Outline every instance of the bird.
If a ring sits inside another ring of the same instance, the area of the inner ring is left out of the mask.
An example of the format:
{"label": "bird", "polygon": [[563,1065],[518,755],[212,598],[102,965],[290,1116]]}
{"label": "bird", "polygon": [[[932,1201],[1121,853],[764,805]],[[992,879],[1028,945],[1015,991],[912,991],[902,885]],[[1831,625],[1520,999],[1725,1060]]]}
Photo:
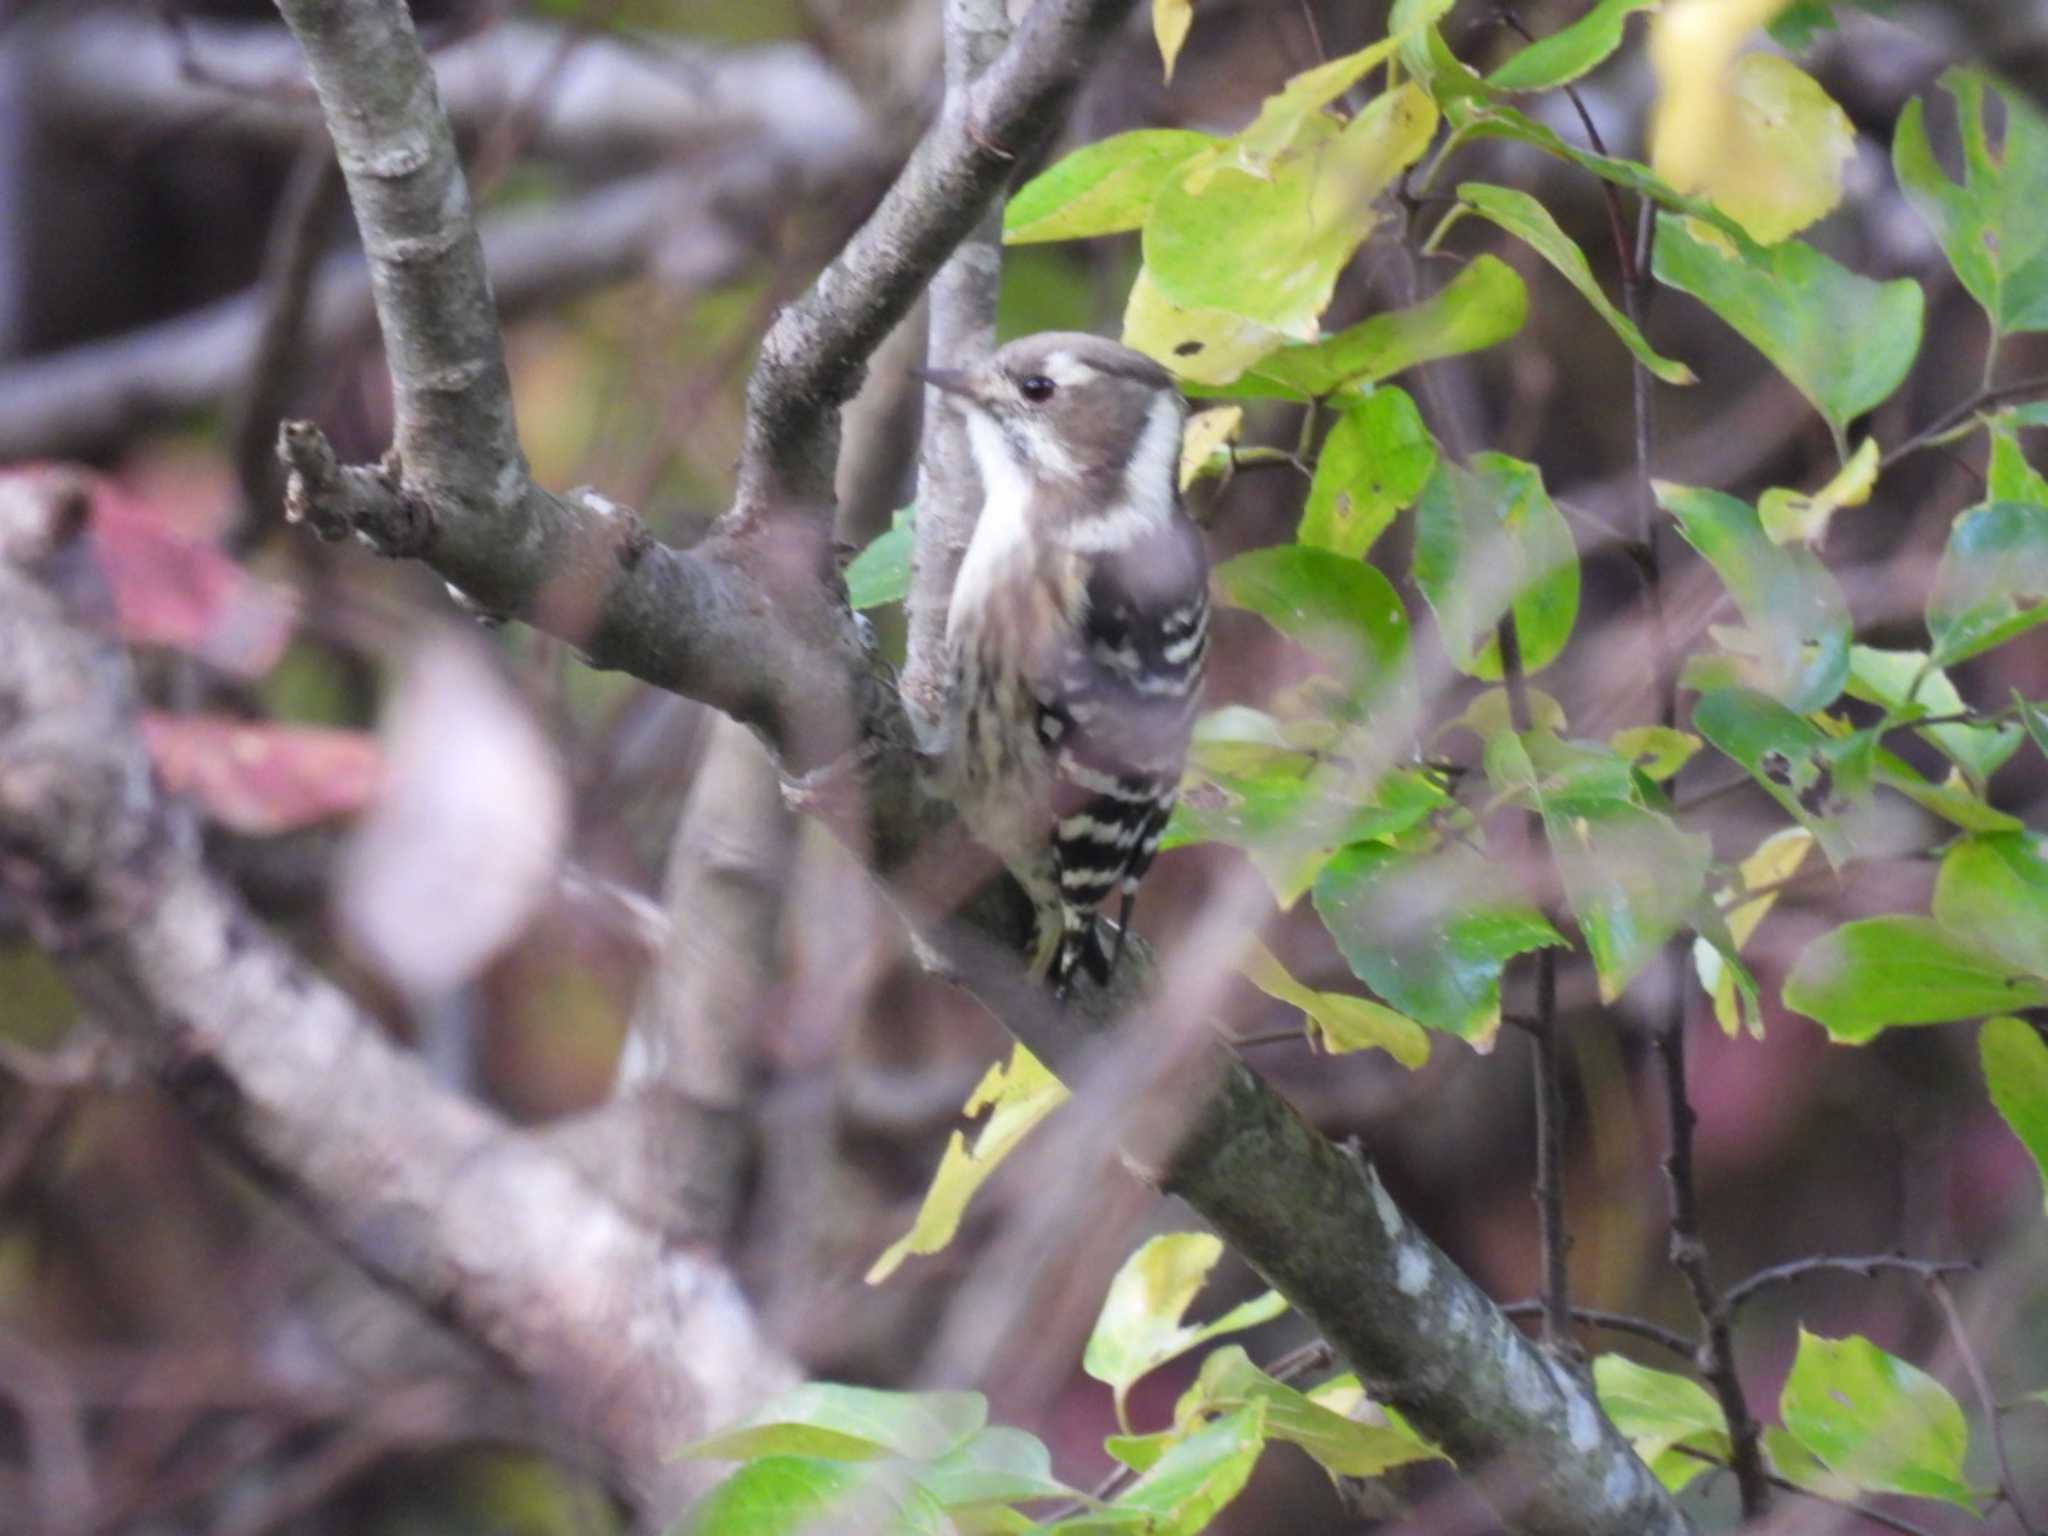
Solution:
{"label": "bird", "polygon": [[[912,370],[961,406],[983,500],[951,593],[944,632],[947,691],[936,755],[946,787],[973,838],[999,856],[1031,897],[1038,920],[1030,966],[1063,998],[1081,972],[1106,983],[1121,958],[1135,896],[1169,819],[1189,745],[1209,648],[1208,565],[1201,534],[1180,503],[1179,459],[1188,409],[1170,373],[1150,357],[1090,333],[1047,332],[1014,339],[971,367]],[[1121,897],[1113,945],[1101,942],[1095,910],[1114,891]]]}

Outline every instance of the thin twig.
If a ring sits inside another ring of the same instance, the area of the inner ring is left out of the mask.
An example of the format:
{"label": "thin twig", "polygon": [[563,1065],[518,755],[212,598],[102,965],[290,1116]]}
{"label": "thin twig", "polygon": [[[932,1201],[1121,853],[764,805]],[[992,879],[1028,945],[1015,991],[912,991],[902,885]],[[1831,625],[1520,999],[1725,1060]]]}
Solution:
{"label": "thin twig", "polygon": [[306,360],[305,342],[325,229],[341,195],[343,177],[325,127],[317,124],[309,130],[282,192],[265,254],[260,285],[262,316],[246,378],[232,413],[231,451],[242,502],[225,540],[230,552],[244,555],[258,546],[282,523],[282,474],[274,450],[276,426]]}
{"label": "thin twig", "polygon": [[1929,425],[1886,452],[1880,459],[1880,469],[1889,468],[1907,456],[1941,444],[1960,428],[1966,430],[1969,419],[1986,407],[2021,397],[2048,394],[2048,375],[2037,375],[2003,385],[1983,387],[1939,416]]}
{"label": "thin twig", "polygon": [[1895,1253],[1864,1256],[1812,1256],[1761,1269],[1727,1290],[1723,1306],[1731,1316],[1760,1292],[1775,1286],[1820,1273],[1849,1273],[1872,1279],[1880,1272],[1895,1271],[1914,1275],[1926,1280],[1946,1274],[1970,1272],[1975,1266],[1971,1261],[1918,1259]]}
{"label": "thin twig", "polygon": [[[1536,1117],[1536,1198],[1544,1281],[1543,1341],[1552,1350],[1569,1350],[1573,1346],[1568,1264],[1569,1236],[1566,1230],[1563,1179],[1564,1104],[1556,1025],[1556,964],[1554,951],[1546,947],[1535,956],[1535,1012],[1529,1032],[1532,1043]],[[1518,734],[1532,730],[1532,715],[1516,617],[1511,608],[1498,621],[1496,632],[1512,727]],[[1532,853],[1540,856],[1545,837],[1541,814],[1531,811],[1526,822]]]}
{"label": "thin twig", "polygon": [[1940,1273],[1925,1276],[1928,1288],[1943,1313],[1960,1357],[1979,1399],[1986,1421],[1999,1471],[2001,1490],[2025,1536],[2042,1536],[2021,1498],[2019,1480],[2014,1476],[1996,1400],[1982,1362],[1971,1340],[1951,1287]]}
{"label": "thin twig", "polygon": [[[1852,1501],[1838,1500],[1804,1487],[1778,1474],[1766,1472],[1763,1477],[1770,1487],[1849,1511],[1866,1520],[1907,1536],[1936,1536],[1931,1530],[1871,1506]],[[1670,1447],[1675,1451],[1721,1470],[1733,1470],[1729,1462],[1691,1446],[1680,1443]]]}
{"label": "thin twig", "polygon": [[[1690,1362],[1694,1357],[1695,1349],[1693,1341],[1671,1329],[1636,1316],[1602,1309],[1573,1305],[1569,1312],[1574,1321],[1612,1332],[1628,1334],[1648,1341]],[[1502,1312],[1509,1317],[1542,1317],[1547,1304],[1539,1298],[1503,1305]]]}
{"label": "thin twig", "polygon": [[1669,1197],[1670,1259],[1686,1280],[1701,1318],[1701,1337],[1697,1355],[1703,1375],[1715,1393],[1730,1429],[1731,1466],[1736,1473],[1745,1520],[1754,1520],[1769,1510],[1769,1485],[1760,1445],[1760,1427],[1750,1412],[1735,1361],[1731,1330],[1732,1306],[1717,1295],[1706,1246],[1700,1232],[1693,1155],[1696,1120],[1687,1088],[1684,991],[1674,989],[1675,1002],[1655,1041],[1664,1070],[1668,1126],[1668,1152],[1664,1163]]}

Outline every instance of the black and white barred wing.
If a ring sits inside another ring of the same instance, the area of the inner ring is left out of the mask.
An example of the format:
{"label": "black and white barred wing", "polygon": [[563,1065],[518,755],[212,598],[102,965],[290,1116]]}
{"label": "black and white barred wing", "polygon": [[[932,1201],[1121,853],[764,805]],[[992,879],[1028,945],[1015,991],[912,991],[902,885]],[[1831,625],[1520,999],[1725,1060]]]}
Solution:
{"label": "black and white barred wing", "polygon": [[1056,769],[1054,863],[1059,885],[1062,931],[1052,964],[1052,981],[1062,985],[1080,965],[1104,980],[1116,956],[1096,941],[1093,909],[1114,890],[1122,895],[1121,921],[1127,923],[1132,899],[1155,854],[1174,802],[1199,697],[1208,639],[1207,570],[1199,533],[1184,516],[1178,516],[1127,547],[1096,556],[1085,587],[1085,609],[1056,676],[1041,695],[1040,729]]}

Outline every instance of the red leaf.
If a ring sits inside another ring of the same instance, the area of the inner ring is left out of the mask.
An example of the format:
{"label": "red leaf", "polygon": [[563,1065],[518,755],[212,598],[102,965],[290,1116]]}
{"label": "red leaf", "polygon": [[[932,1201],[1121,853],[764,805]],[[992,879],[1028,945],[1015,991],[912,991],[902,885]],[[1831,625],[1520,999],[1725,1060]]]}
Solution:
{"label": "red leaf", "polygon": [[373,736],[350,730],[251,722],[228,716],[143,713],[140,723],[145,743],[162,779],[172,790],[195,800],[210,819],[236,832],[258,836],[274,835],[361,810],[375,794],[382,772],[381,752]]}
{"label": "red leaf", "polygon": [[[297,615],[297,598],[288,587],[255,576],[222,552],[216,540],[220,514],[232,495],[221,466],[210,460],[199,463],[144,464],[135,474],[121,478],[87,476],[93,499],[87,534],[112,594],[119,633],[129,643],[175,648],[197,656],[218,669],[243,678],[259,678],[276,665],[290,639]],[[47,467],[22,466],[7,473],[47,474]]]}

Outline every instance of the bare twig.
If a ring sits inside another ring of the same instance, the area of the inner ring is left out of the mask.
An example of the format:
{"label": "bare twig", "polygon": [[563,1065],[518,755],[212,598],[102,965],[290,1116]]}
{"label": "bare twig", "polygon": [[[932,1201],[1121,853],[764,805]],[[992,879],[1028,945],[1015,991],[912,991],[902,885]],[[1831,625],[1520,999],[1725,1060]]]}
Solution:
{"label": "bare twig", "polygon": [[[922,441],[910,624],[902,691],[911,719],[924,734],[937,727],[946,681],[942,656],[947,600],[980,511],[982,488],[968,442],[964,411],[955,399],[930,389]],[[929,300],[928,356],[945,366],[967,366],[993,349],[1002,256],[1000,203],[994,200],[932,281]],[[961,103],[1001,50],[1010,32],[1004,0],[947,0],[943,11],[948,100]]]}
{"label": "bare twig", "polygon": [[[1544,1285],[1543,1340],[1552,1350],[1571,1351],[1576,1347],[1571,1333],[1568,1258],[1570,1239],[1565,1224],[1563,1177],[1564,1105],[1556,1012],[1556,952],[1545,946],[1535,956],[1535,1012],[1530,1028],[1536,1113],[1536,1175],[1534,1196],[1538,1209]],[[1517,733],[1528,733],[1533,723],[1516,617],[1511,607],[1498,621],[1496,633],[1512,726]],[[1545,857],[1546,835],[1541,812],[1531,810],[1524,823],[1532,857]]]}
{"label": "bare twig", "polygon": [[343,190],[339,169],[323,125],[309,129],[278,205],[258,287],[262,310],[248,376],[234,404],[230,448],[242,501],[226,540],[233,553],[245,553],[259,545],[281,521],[282,479],[274,451],[275,427],[305,362],[307,332],[324,228]]}
{"label": "bare twig", "polygon": [[2040,1528],[2036,1525],[2021,1494],[2019,1481],[2014,1475],[1997,1401],[1982,1361],[1969,1336],[1968,1329],[1949,1283],[1939,1271],[1924,1276],[1929,1290],[1944,1315],[1954,1343],[1979,1400],[1999,1471],[2000,1489],[2025,1536],[2040,1536]]}
{"label": "bare twig", "polygon": [[[1695,1354],[1694,1342],[1675,1331],[1636,1316],[1595,1308],[1574,1305],[1569,1309],[1571,1320],[1610,1331],[1628,1334],[1656,1344],[1690,1362]],[[1544,1299],[1533,1299],[1504,1305],[1501,1310],[1508,1316],[1546,1318],[1549,1304]]]}
{"label": "bare twig", "polygon": [[1732,1315],[1762,1291],[1819,1273],[1848,1273],[1871,1279],[1883,1272],[1901,1272],[1929,1280],[1948,1274],[1969,1272],[1975,1267],[1970,1261],[1918,1259],[1895,1253],[1863,1256],[1812,1256],[1761,1269],[1728,1289],[1723,1308]]}

